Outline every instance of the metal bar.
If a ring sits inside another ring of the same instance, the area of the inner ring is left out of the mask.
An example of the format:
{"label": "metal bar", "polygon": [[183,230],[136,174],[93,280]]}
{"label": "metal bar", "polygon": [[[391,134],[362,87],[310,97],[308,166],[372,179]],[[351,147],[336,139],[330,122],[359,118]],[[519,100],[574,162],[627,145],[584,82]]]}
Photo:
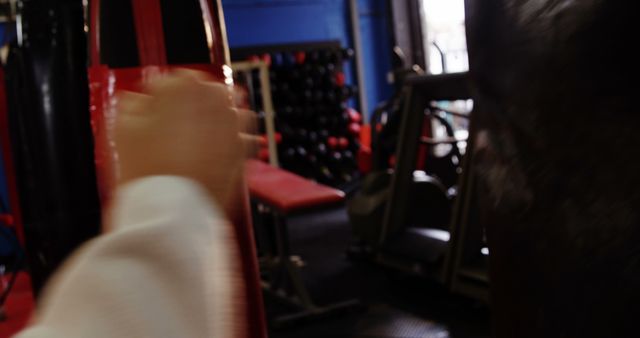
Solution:
{"label": "metal bar", "polygon": [[167,57],[165,45],[165,41],[161,11],[159,0],[140,0],[132,2],[135,25],[140,62],[141,66],[154,65],[167,65]]}
{"label": "metal bar", "polygon": [[422,122],[426,115],[418,112],[424,109],[426,101],[422,92],[418,92],[416,88],[411,87],[406,91],[407,99],[399,132],[400,138],[396,149],[396,163],[391,183],[389,201],[386,208],[382,230],[380,236],[379,242],[382,246],[390,234],[392,234],[404,225],[406,218],[409,201],[409,192],[415,166],[419,143],[419,139],[422,129]]}
{"label": "metal bar", "polygon": [[466,153],[462,161],[462,174],[459,180],[460,191],[453,207],[451,220],[449,225],[450,237],[450,244],[445,259],[445,280],[449,283],[452,290],[455,289],[458,281],[457,276],[457,271],[461,264],[463,254],[468,218],[469,208],[473,191],[471,188],[474,183],[471,170],[473,154],[473,137],[475,130],[475,124],[473,120],[470,122],[469,137]]}
{"label": "metal bar", "polygon": [[89,56],[90,66],[100,66],[100,0],[91,0],[89,7],[89,33],[90,35],[88,39],[89,47]]}
{"label": "metal bar", "polygon": [[276,132],[275,123],[275,111],[273,105],[269,77],[269,69],[267,64],[262,61],[243,61],[241,62],[234,62],[231,66],[235,72],[249,72],[257,69],[260,73],[261,92],[263,100],[263,106],[262,108],[265,114],[265,126],[267,137],[267,141],[269,153],[269,161],[272,166],[279,167],[279,163],[277,151],[277,145],[275,137]]}
{"label": "metal bar", "polygon": [[430,104],[430,108],[458,117],[470,119],[470,112],[465,112],[455,109],[448,108],[442,107],[434,103]]}
{"label": "metal bar", "polygon": [[424,144],[434,145],[443,144],[453,144],[461,142],[466,142],[468,138],[446,137],[433,138],[427,137],[420,137],[420,142]]}
{"label": "metal bar", "polygon": [[367,83],[365,77],[364,66],[362,52],[362,45],[360,29],[359,10],[357,0],[350,0],[349,3],[351,22],[351,29],[353,41],[353,46],[355,53],[356,74],[357,78],[359,108],[362,114],[369,115],[369,110],[365,85]]}
{"label": "metal bar", "polygon": [[276,132],[275,125],[275,113],[272,101],[268,66],[263,61],[260,67],[260,79],[262,95],[263,107],[265,115],[265,124],[267,136],[270,164],[275,167],[279,167],[277,148],[275,137]]}
{"label": "metal bar", "polygon": [[[418,92],[428,96],[428,100],[458,100],[471,98],[471,94],[468,81],[468,72],[461,72],[459,73],[452,73],[436,75],[412,75],[406,78],[406,84],[414,86],[417,91]],[[426,104],[423,108],[427,108]]]}
{"label": "metal bar", "polygon": [[394,35],[395,45],[401,48],[407,57],[407,66],[416,65],[420,66],[422,69],[426,69],[426,59],[424,56],[424,41],[422,13],[420,4],[421,0],[388,0],[388,5],[391,9],[392,27]]}
{"label": "metal bar", "polygon": [[[226,26],[223,13],[222,0],[215,0],[215,8],[212,8],[212,11],[215,10],[216,16],[215,18],[217,23],[218,24],[213,27],[218,29],[217,34],[218,38],[217,42],[222,43],[222,49],[224,64],[228,65],[231,63],[230,50],[228,42]],[[220,50],[219,48],[216,49]]]}

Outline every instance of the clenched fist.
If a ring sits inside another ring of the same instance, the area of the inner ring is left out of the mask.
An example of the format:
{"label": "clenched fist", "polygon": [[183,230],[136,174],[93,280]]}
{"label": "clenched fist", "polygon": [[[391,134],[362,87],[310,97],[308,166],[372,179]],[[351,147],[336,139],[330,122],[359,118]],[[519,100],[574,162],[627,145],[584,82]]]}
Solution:
{"label": "clenched fist", "polygon": [[144,94],[123,93],[120,98],[120,102],[114,137],[119,165],[118,183],[122,184],[137,178],[153,175],[176,175],[192,179],[201,183],[221,206],[226,207],[241,174],[243,159],[245,152],[240,136],[243,120],[232,106],[232,94],[229,88],[223,84],[211,82],[205,74],[188,71],[179,71],[156,80],[145,88]]}

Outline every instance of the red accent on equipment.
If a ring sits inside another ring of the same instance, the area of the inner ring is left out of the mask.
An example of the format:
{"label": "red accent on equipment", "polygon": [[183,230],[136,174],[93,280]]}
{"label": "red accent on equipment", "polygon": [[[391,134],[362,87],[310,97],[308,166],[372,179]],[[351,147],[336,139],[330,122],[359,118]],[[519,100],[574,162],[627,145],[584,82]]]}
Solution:
{"label": "red accent on equipment", "polygon": [[370,124],[366,124],[361,126],[361,129],[359,137],[360,142],[361,146],[366,146],[364,147],[370,148],[371,146],[371,126]]}
{"label": "red accent on equipment", "polygon": [[360,148],[357,155],[358,167],[361,173],[369,173],[372,169],[372,162],[371,139],[371,125],[367,124],[361,126],[359,138],[360,142]]}
{"label": "red accent on equipment", "polygon": [[365,174],[370,172],[372,168],[372,155],[371,150],[369,147],[365,146],[361,146],[359,150],[358,151],[357,158],[358,168],[361,173]]}
{"label": "red accent on equipment", "polygon": [[19,241],[23,246],[25,245],[24,232],[22,221],[22,216],[19,199],[15,168],[13,162],[13,158],[11,148],[11,142],[9,134],[8,110],[6,104],[6,97],[4,71],[0,67],[0,145],[2,149],[2,154],[8,191],[9,207],[11,214],[9,218],[4,219],[6,225],[14,227]]}
{"label": "red accent on equipment", "polygon": [[[0,322],[0,337],[12,337],[25,328],[29,322],[35,309],[35,303],[32,291],[30,276],[25,272],[17,272],[17,276],[13,287],[6,299],[3,309],[7,317],[4,321]],[[0,285],[6,285],[9,283],[10,275],[0,276]]]}
{"label": "red accent on equipment", "polygon": [[[421,143],[418,147],[416,162],[416,167],[415,165],[416,170],[424,170],[426,163],[429,149],[429,145]],[[427,137],[431,137],[432,133],[432,127],[430,119],[425,119],[423,123],[422,129],[421,136]]]}
{"label": "red accent on equipment", "polygon": [[[177,68],[190,68],[210,73],[212,77],[222,82],[226,79],[224,68],[228,61],[226,57],[227,43],[222,30],[224,26],[220,0],[199,0],[203,11],[203,23],[211,29],[213,41],[210,49],[211,63],[167,66],[162,23],[159,0],[133,0],[134,15],[141,67],[112,69],[100,63],[99,36],[100,0],[90,0],[91,13],[89,43],[91,66],[89,70],[90,108],[95,144],[95,152],[98,180],[103,205],[107,204],[115,184],[114,177],[115,159],[110,134],[117,112],[113,95],[121,90],[140,91],[143,84],[147,83],[157,76]],[[265,338],[267,333],[258,266],[246,182],[240,182],[238,188],[241,193],[226,212],[235,228],[243,274],[243,284],[246,297],[246,336],[253,338]]]}
{"label": "red accent on equipment", "polygon": [[135,23],[135,27],[137,38],[137,43],[139,54],[140,64],[144,66],[149,65],[165,65],[167,64],[164,34],[162,22],[162,14],[159,0],[139,0],[137,1],[132,1],[133,12]]}

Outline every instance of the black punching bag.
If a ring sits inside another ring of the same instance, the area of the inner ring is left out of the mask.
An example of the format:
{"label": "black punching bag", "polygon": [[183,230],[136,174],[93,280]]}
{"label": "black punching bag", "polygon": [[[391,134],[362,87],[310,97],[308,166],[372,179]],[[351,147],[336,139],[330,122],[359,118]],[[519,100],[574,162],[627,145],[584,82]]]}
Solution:
{"label": "black punching bag", "polygon": [[100,227],[100,205],[97,190],[88,100],[87,57],[86,39],[84,29],[82,0],[24,0],[18,4],[18,43],[12,46],[6,67],[6,83],[12,146],[15,159],[19,193],[23,219],[29,267],[33,281],[34,290],[37,294],[51,274],[69,254],[83,242],[99,233]]}
{"label": "black punching bag", "polygon": [[467,33],[478,130],[474,160],[490,250],[492,311],[495,338],[560,337],[639,337],[638,322],[640,310],[640,164],[637,157],[640,146],[640,108],[638,104],[640,60],[636,46],[640,30],[638,23],[639,2],[622,0],[482,0],[467,0]]}

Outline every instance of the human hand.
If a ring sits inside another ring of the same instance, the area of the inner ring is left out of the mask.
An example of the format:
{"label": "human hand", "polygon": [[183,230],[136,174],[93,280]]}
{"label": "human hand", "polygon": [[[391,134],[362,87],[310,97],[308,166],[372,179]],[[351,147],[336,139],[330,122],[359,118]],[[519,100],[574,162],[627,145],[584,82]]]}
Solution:
{"label": "human hand", "polygon": [[202,184],[222,207],[226,208],[243,172],[242,165],[247,148],[241,140],[240,133],[251,120],[250,113],[245,111],[239,112],[232,107],[232,92],[226,85],[212,82],[205,74],[191,71],[178,71],[161,78],[146,86],[142,94],[127,92],[120,95],[119,107],[114,137],[119,166],[118,184],[123,184],[135,179],[153,175],[176,175],[192,179]]}

